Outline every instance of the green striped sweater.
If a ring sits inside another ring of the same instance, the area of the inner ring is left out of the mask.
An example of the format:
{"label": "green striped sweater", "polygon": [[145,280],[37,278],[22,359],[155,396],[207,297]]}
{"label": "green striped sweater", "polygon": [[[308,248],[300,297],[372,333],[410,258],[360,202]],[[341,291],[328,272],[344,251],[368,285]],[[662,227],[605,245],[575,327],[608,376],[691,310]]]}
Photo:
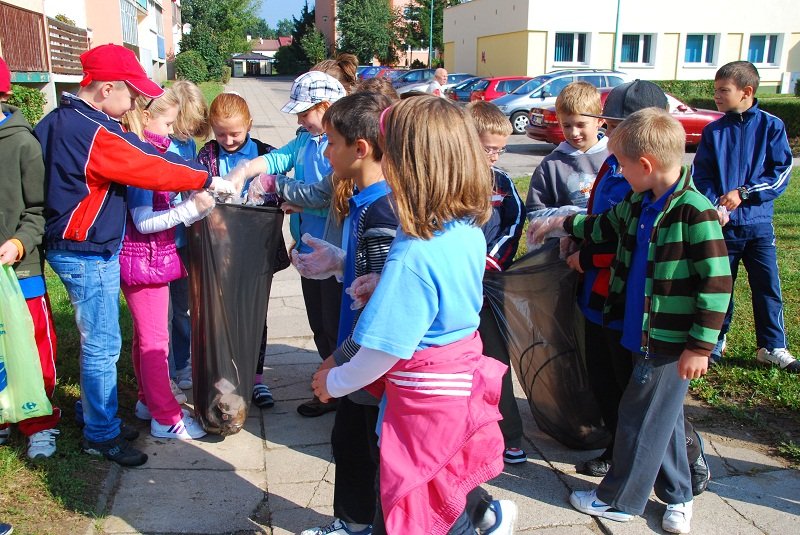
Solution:
{"label": "green striped sweater", "polygon": [[[673,357],[681,354],[685,348],[709,354],[716,343],[731,296],[732,281],[726,246],[716,211],[707,198],[698,192],[693,185],[688,167],[684,166],[678,186],[656,218],[649,241],[642,339],[642,352],[647,356]],[[624,319],[626,280],[636,242],[636,232],[644,194],[631,192],[623,201],[604,214],[588,216],[576,214],[565,221],[564,228],[576,237],[599,243],[619,238],[616,257],[612,265],[609,294],[604,307],[604,323]]]}

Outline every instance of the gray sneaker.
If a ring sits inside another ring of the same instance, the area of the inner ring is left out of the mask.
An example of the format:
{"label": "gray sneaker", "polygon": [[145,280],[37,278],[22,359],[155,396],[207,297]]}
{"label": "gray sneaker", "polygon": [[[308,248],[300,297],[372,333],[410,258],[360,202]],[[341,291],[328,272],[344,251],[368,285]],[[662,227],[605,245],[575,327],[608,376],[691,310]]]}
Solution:
{"label": "gray sneaker", "polygon": [[756,354],[756,359],[759,363],[768,365],[772,364],[777,365],[782,369],[791,373],[800,373],[800,364],[790,352],[785,348],[775,348],[771,350],[764,348],[759,348]]}

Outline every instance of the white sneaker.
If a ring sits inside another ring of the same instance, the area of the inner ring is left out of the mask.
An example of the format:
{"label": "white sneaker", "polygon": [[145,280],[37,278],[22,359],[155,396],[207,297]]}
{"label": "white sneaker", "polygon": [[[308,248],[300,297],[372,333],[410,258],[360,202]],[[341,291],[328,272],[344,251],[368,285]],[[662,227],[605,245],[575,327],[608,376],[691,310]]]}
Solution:
{"label": "white sneaker", "polygon": [[176,370],[176,380],[177,386],[181,389],[191,389],[193,385],[192,378],[192,370],[190,365],[187,365],[186,367],[180,370]]}
{"label": "white sneaker", "polygon": [[768,365],[775,364],[785,371],[793,373],[800,373],[800,364],[790,352],[785,348],[776,348],[771,350],[764,348],[759,348],[756,354],[756,358],[757,362]]}
{"label": "white sneaker", "polygon": [[662,519],[662,527],[666,532],[681,534],[686,534],[690,532],[690,524],[692,516],[692,507],[693,501],[676,504],[668,504]]}
{"label": "white sneaker", "polygon": [[188,399],[184,392],[181,389],[174,381],[170,379],[170,385],[172,393],[174,396],[176,401],[180,404],[187,403]]}
{"label": "white sneaker", "polygon": [[185,440],[189,440],[201,438],[207,434],[198,422],[184,413],[183,418],[175,424],[169,425],[163,425],[158,423],[155,419],[151,420],[151,435],[158,438]]}
{"label": "white sneaker", "polygon": [[0,445],[2,445],[6,443],[9,439],[11,434],[11,430],[10,427],[5,427],[7,428],[0,429]]}
{"label": "white sneaker", "polygon": [[573,491],[570,496],[570,502],[573,507],[579,511],[589,515],[596,516],[619,522],[629,522],[633,517],[633,515],[617,509],[609,505],[597,498],[596,489],[588,491]]}
{"label": "white sneaker", "polygon": [[[143,403],[139,400],[137,400],[134,413],[137,418],[143,420],[148,421],[152,420],[152,416],[150,411],[148,407]],[[182,408],[182,412],[184,416],[189,417],[190,413],[188,409]]]}
{"label": "white sneaker", "polygon": [[323,526],[311,528],[302,531],[300,535],[371,535],[372,531],[372,526],[370,525],[363,529],[358,531],[354,531],[343,521],[337,518],[335,518],[333,522],[327,526]]}
{"label": "white sneaker", "polygon": [[39,459],[52,457],[56,450],[56,436],[60,434],[59,429],[48,429],[32,434],[28,439],[28,449],[27,454],[30,459]]}
{"label": "white sneaker", "polygon": [[518,513],[516,504],[512,501],[508,500],[495,500],[490,503],[489,508],[495,513],[495,524],[488,529],[479,531],[481,535],[513,535],[514,531],[514,526]]}

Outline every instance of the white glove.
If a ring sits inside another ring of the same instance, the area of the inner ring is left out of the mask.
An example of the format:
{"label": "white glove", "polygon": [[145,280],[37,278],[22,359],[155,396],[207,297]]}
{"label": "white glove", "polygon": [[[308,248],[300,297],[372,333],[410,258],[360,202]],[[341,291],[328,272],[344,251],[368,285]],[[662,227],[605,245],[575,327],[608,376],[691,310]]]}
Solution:
{"label": "white glove", "polygon": [[262,174],[252,180],[247,191],[247,200],[246,204],[251,205],[258,205],[263,204],[265,195],[275,193],[277,175]]}
{"label": "white glove", "polygon": [[311,253],[301,254],[292,249],[292,263],[303,277],[318,280],[323,280],[334,276],[341,282],[344,267],[345,251],[323,240],[315,238],[307,233],[301,237],[301,241],[313,249]]}
{"label": "white glove", "polygon": [[197,220],[204,218],[214,209],[216,203],[212,195],[204,191],[198,191],[191,194],[188,200],[194,204],[198,214]]}
{"label": "white glove", "polygon": [[225,175],[225,179],[229,181],[233,184],[235,193],[237,195],[241,192],[247,179],[251,177],[248,174],[247,169],[250,162],[249,160],[243,160],[236,165],[230,172]]}
{"label": "white glove", "polygon": [[567,216],[578,213],[585,213],[585,210],[573,205],[569,205],[552,209],[548,209],[537,212],[530,220],[526,235],[526,241],[529,250],[534,250],[541,246],[547,238],[562,237],[568,236],[568,234],[563,228],[563,224]]}
{"label": "white glove", "polygon": [[717,206],[717,210],[720,223],[721,226],[725,226],[729,222],[730,218],[730,211],[724,206]]}
{"label": "white glove", "polygon": [[235,188],[234,184],[224,178],[220,177],[213,177],[211,185],[208,189],[212,191],[218,195],[237,195],[239,190]]}
{"label": "white glove", "polygon": [[345,293],[351,297],[353,301],[350,306],[350,310],[357,310],[363,308],[372,295],[380,279],[380,274],[376,273],[369,273],[356,278],[351,285],[351,286],[345,289]]}

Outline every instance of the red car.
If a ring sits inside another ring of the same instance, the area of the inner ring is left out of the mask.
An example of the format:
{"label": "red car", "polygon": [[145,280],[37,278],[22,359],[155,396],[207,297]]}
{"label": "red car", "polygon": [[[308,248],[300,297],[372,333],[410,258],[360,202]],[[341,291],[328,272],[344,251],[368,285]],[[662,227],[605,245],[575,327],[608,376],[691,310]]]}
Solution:
{"label": "red car", "polygon": [[481,100],[490,101],[512,92],[526,82],[531,79],[530,77],[516,76],[498,77],[486,78],[479,83],[474,87],[469,99],[471,102]]}
{"label": "red car", "polygon": [[[686,145],[695,147],[699,142],[703,128],[709,123],[723,116],[721,112],[710,110],[692,108],[671,95],[667,94],[670,112],[682,125],[686,133]],[[555,144],[559,144],[565,140],[564,136],[557,119],[555,107],[547,108],[533,108],[529,115],[529,124],[526,128],[526,133],[529,138]],[[601,88],[600,90],[602,104],[606,99],[612,88]]]}

